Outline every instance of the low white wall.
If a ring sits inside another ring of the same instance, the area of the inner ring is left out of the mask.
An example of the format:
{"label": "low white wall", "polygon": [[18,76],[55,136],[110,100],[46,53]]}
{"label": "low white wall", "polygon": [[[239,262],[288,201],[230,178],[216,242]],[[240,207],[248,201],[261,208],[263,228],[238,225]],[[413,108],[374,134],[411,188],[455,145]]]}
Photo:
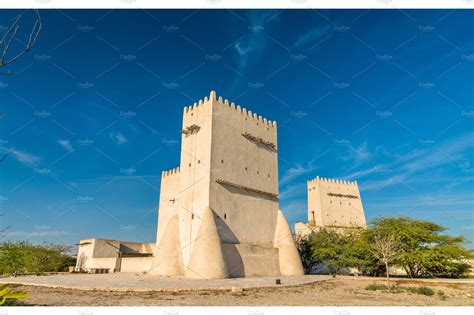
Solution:
{"label": "low white wall", "polygon": [[121,263],[121,272],[144,272],[148,271],[151,267],[152,261],[153,261],[153,257],[123,257]]}

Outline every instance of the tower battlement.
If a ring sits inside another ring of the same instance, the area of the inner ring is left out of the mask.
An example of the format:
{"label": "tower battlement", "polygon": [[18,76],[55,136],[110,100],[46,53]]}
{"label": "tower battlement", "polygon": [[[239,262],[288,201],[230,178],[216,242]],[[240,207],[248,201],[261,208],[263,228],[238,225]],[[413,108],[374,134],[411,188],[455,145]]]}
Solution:
{"label": "tower battlement", "polygon": [[167,170],[162,172],[162,177],[165,177],[170,176],[175,174],[179,174],[180,170],[180,167],[177,167],[170,170]]}
{"label": "tower battlement", "polygon": [[320,184],[318,183],[327,184],[334,184],[344,186],[358,186],[357,181],[353,181],[337,179],[325,178],[317,176],[316,178],[312,179],[307,181],[308,185],[308,186],[312,184]]}
{"label": "tower battlement", "polygon": [[222,96],[217,97],[215,91],[211,91],[209,97],[205,97],[192,105],[184,107],[184,115],[188,116],[194,115],[195,112],[200,110],[207,105],[216,106],[222,106],[222,108],[226,108],[232,110],[237,114],[244,120],[248,121],[252,121],[259,125],[265,126],[269,128],[277,128],[277,122],[270,120],[247,109],[235,104],[235,103],[223,98]]}

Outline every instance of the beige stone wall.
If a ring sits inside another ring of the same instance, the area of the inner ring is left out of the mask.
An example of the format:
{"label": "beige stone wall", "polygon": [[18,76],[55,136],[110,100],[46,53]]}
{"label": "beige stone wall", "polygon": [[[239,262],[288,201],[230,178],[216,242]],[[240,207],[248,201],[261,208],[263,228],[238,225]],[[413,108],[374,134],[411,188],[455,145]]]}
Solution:
{"label": "beige stone wall", "polygon": [[307,223],[301,222],[296,222],[295,225],[295,234],[296,236],[305,235],[310,235],[313,230],[309,227]]}
{"label": "beige stone wall", "polygon": [[167,226],[172,216],[178,214],[179,202],[178,200],[180,169],[179,167],[171,170],[162,172],[161,184],[159,202],[158,224],[157,233],[157,240],[162,238],[162,234],[164,233]]}
{"label": "beige stone wall", "polygon": [[[116,260],[117,254],[109,250],[109,246],[105,246],[107,245],[105,240],[91,239],[81,240],[78,253],[78,258],[76,266],[77,270],[81,269],[86,272],[92,268],[108,268],[112,273],[116,265]],[[82,258],[82,265],[79,265]]]}
{"label": "beige stone wall", "polygon": [[308,223],[314,223],[315,226],[325,227],[323,226],[346,227],[366,227],[365,217],[360,194],[357,182],[321,178],[317,177],[316,179],[307,182],[308,192]]}
{"label": "beige stone wall", "polygon": [[120,246],[120,241],[116,240],[112,240],[94,239],[94,248],[92,256],[94,258],[104,258],[117,257]]}
{"label": "beige stone wall", "polygon": [[244,244],[223,244],[223,250],[230,277],[274,276],[280,276],[278,254],[278,248],[266,247]]}
{"label": "beige stone wall", "polygon": [[328,228],[336,229],[336,231],[342,231],[348,228],[366,228],[366,221],[364,211],[358,185],[356,181],[352,181],[329,179],[316,177],[316,178],[307,182],[308,203],[307,216],[307,223],[299,222],[295,223],[295,234],[304,236],[323,227]]}
{"label": "beige stone wall", "polygon": [[[181,144],[180,176],[179,183],[179,206],[178,210],[179,216],[179,228],[180,240],[182,251],[182,257],[184,265],[188,265],[191,253],[195,244],[192,240],[195,240],[201,224],[201,219],[204,211],[209,205],[210,158],[212,125],[212,108],[211,103],[207,97],[206,98],[184,109],[182,130],[189,133],[182,133]],[[193,126],[198,126],[200,129],[191,131]]]}
{"label": "beige stone wall", "polygon": [[82,270],[86,270],[91,267],[90,266],[94,250],[94,239],[88,239],[84,240],[79,241],[79,248],[77,256],[76,267],[77,270],[81,269]]}
{"label": "beige stone wall", "polygon": [[[278,194],[278,169],[277,150],[258,141],[253,141],[242,135],[246,133],[277,145],[277,129],[276,124],[226,100],[219,98],[213,106],[212,150],[210,190],[210,206],[218,215],[217,224],[221,238],[224,243],[239,243],[266,246],[273,246],[273,242],[278,208],[278,198],[265,193]],[[234,184],[254,189],[250,190],[230,185]],[[218,179],[230,183],[229,185],[218,183]]]}
{"label": "beige stone wall", "polygon": [[92,268],[102,268],[109,269],[109,272],[114,272],[115,267],[116,269],[117,258],[93,258],[89,260],[88,259],[86,270],[88,271]]}
{"label": "beige stone wall", "polygon": [[151,257],[122,257],[121,262],[121,267],[120,272],[146,272],[151,269],[150,268],[153,261],[153,257],[149,256]]}
{"label": "beige stone wall", "polygon": [[[78,253],[78,259],[76,266],[77,269],[81,268],[88,271],[92,268],[104,268],[109,269],[110,272],[119,271],[137,272],[146,271],[150,269],[151,262],[153,257],[125,257],[119,258],[119,251],[122,255],[133,254],[152,254],[155,250],[155,244],[132,242],[123,242],[116,240],[94,239],[89,239],[85,240],[81,240]],[[83,261],[82,267],[80,265],[79,256]]]}

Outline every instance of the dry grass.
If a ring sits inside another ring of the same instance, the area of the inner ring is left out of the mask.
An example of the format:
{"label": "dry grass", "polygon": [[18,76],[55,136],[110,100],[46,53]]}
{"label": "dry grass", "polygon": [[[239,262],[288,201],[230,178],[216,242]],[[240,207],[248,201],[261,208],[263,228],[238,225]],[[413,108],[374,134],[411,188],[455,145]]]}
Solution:
{"label": "dry grass", "polygon": [[86,291],[17,285],[13,286],[30,294],[24,302],[27,305],[82,306],[125,306],[148,305],[183,306],[205,306],[209,305],[220,306],[232,305],[237,306],[271,306],[275,305],[306,306],[382,306],[386,305],[413,306],[474,306],[474,283],[452,283],[440,281],[392,280],[390,285],[397,285],[410,288],[425,287],[432,289],[436,294],[429,296],[412,293],[408,289],[401,292],[393,293],[376,290],[372,291],[364,289],[371,284],[386,284],[385,279],[376,279],[339,277],[335,279],[311,284],[292,287],[278,287],[255,289],[248,289],[241,292],[206,290],[194,292],[138,292]]}

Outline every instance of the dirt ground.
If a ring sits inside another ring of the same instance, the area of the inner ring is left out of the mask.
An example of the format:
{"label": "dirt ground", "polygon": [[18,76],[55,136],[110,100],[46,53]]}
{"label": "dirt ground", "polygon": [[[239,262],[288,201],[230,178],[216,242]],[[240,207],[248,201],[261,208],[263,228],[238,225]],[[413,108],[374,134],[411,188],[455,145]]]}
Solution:
{"label": "dirt ground", "polygon": [[[402,280],[391,280],[392,283],[399,282],[401,286],[427,286],[436,292],[434,296],[426,296],[408,292],[394,293],[388,293],[380,291],[371,291],[364,289],[367,285],[375,283],[385,284],[384,279],[374,279],[347,277],[338,277],[338,278],[320,282],[293,287],[253,288],[238,292],[211,290],[184,292],[118,292],[93,290],[89,291],[17,285],[11,285],[16,289],[26,291],[29,295],[24,301],[24,305],[49,306],[474,306],[474,282]],[[438,291],[443,291],[446,297],[443,301],[438,295]]]}

